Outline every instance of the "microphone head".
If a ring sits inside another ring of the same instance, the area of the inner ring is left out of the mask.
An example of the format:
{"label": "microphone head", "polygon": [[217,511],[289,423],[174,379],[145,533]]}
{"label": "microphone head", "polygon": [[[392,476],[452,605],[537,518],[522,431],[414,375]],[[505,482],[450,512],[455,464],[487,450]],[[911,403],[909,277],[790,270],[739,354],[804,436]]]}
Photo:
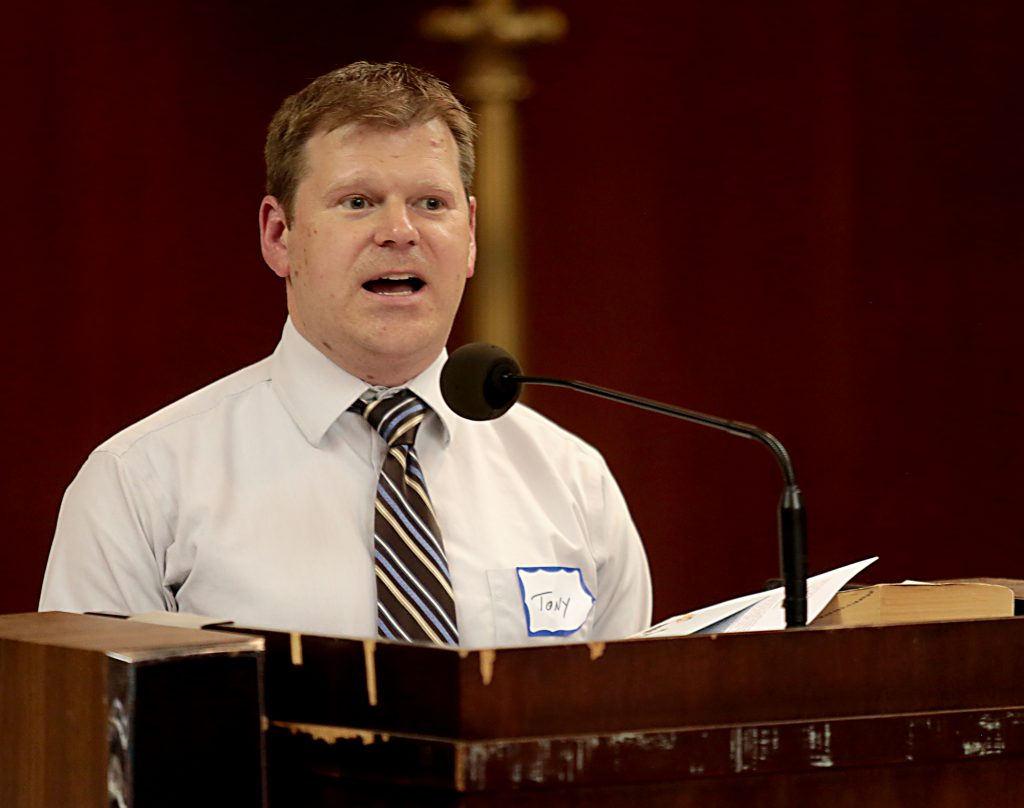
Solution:
{"label": "microphone head", "polygon": [[497,346],[481,343],[471,343],[462,346],[451,353],[441,371],[440,384],[443,399],[455,413],[467,419],[481,421],[494,419],[504,414],[518,400],[521,384],[510,377],[518,376],[521,372],[520,366],[508,352]]}

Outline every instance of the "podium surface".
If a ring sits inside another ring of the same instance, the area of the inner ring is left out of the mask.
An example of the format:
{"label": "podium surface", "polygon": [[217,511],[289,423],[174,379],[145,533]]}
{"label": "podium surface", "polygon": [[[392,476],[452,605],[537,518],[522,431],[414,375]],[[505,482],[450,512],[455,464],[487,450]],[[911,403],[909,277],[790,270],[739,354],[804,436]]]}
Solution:
{"label": "podium surface", "polygon": [[[0,732],[0,804],[21,807],[107,806],[110,772],[121,768],[131,805],[405,806],[597,805],[694,806],[701,805],[958,806],[1014,803],[1024,773],[1024,623],[1016,618],[626,641],[472,651],[296,634],[239,627],[214,632],[157,627],[75,615],[13,615],[0,617]],[[265,744],[267,792],[261,787]],[[213,787],[195,790],[213,774]]]}
{"label": "podium surface", "polygon": [[1013,798],[1024,770],[1024,621],[1005,619],[707,636],[461,652],[447,649],[261,632],[265,636],[270,803],[298,794],[314,805],[610,805],[695,806],[750,799],[755,805],[792,805],[808,799],[837,806],[889,805],[972,806]]}

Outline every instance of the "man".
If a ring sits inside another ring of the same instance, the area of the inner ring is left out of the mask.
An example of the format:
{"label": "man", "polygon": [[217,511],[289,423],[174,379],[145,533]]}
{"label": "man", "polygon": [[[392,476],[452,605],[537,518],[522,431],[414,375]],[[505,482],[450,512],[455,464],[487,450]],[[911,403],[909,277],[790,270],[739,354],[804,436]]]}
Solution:
{"label": "man", "polygon": [[65,495],[43,587],[40,609],[129,613],[163,610],[221,616],[243,625],[349,636],[375,636],[478,647],[625,637],[649,624],[651,603],[648,563],[620,492],[598,452],[520,404],[496,422],[463,421],[445,405],[438,388],[446,341],[475,259],[475,200],[471,195],[474,124],[442,81],[406,65],[357,63],[319,78],[283,104],[270,125],[266,148],[268,192],[259,210],[264,260],[285,282],[289,317],[276,353],[160,411],[109,440],[92,453]]}

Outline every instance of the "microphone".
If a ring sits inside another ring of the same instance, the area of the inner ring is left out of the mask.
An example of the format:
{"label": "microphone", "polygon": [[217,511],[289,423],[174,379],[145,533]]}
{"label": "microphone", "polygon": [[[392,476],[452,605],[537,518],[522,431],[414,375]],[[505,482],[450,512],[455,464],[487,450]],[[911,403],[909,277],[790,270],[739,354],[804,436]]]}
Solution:
{"label": "microphone", "polygon": [[460,416],[471,420],[482,421],[494,419],[504,414],[519,398],[521,387],[521,369],[518,363],[508,352],[497,346],[481,343],[471,343],[459,347],[450,355],[441,371],[440,383],[442,395],[449,407]]}
{"label": "microphone", "polygon": [[483,421],[500,417],[518,400],[523,384],[537,384],[567,388],[717,429],[759,442],[773,453],[783,474],[785,484],[779,505],[778,516],[781,572],[785,588],[784,602],[787,628],[806,626],[806,590],[807,568],[806,513],[801,492],[796,483],[792,463],[783,444],[771,434],[755,426],[685,409],[578,381],[523,375],[517,360],[499,346],[472,342],[453,351],[442,369],[440,383],[443,398],[455,413],[470,420]]}

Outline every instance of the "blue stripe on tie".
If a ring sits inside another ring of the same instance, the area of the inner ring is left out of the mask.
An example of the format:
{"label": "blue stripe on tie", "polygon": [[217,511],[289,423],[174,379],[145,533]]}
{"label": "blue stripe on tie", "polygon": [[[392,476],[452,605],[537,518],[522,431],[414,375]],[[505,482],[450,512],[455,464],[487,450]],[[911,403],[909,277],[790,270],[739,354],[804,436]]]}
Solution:
{"label": "blue stripe on tie", "polygon": [[427,618],[434,627],[440,633],[447,644],[455,645],[454,635],[438,620],[436,616],[410,588],[383,556],[378,552],[376,556],[377,563],[388,573],[389,578],[399,585],[406,595],[414,601],[420,615]]}
{"label": "blue stripe on tie", "polygon": [[377,622],[378,630],[384,633],[384,636],[390,639],[403,639],[408,641],[412,641],[412,639],[387,609],[385,605],[378,600],[378,618]]}
{"label": "blue stripe on tie", "polygon": [[[375,553],[379,554],[385,550],[394,563],[393,569],[402,573],[402,579],[415,586],[430,603],[452,631],[457,631],[447,611],[437,600],[425,585],[407,566],[391,546],[381,539],[379,535],[375,533]],[[401,580],[394,578],[397,582],[401,584]],[[400,625],[395,621],[397,627],[401,629]]]}
{"label": "blue stripe on tie", "polygon": [[422,616],[426,617],[443,636],[448,644],[455,644],[454,637],[427,606],[396,572],[389,562],[378,550],[375,554],[376,561],[387,571],[390,578],[401,587],[405,594],[414,601]]}
{"label": "blue stripe on tie", "polygon": [[[440,542],[424,519],[409,503],[409,496],[390,477],[383,475],[378,484],[378,498],[388,506],[389,511],[399,517],[408,530],[414,531],[416,541],[426,549],[433,547],[436,552],[436,560],[444,561],[445,557],[443,549]],[[412,496],[420,496],[414,491],[410,491]],[[399,504],[406,507],[399,508]],[[409,522],[414,519],[415,523]]]}
{"label": "blue stripe on tie", "polygon": [[[416,398],[409,398],[398,405],[384,415],[377,429],[386,442],[390,442],[391,436],[395,430],[409,419],[426,410],[423,402]],[[403,410],[412,407],[409,411],[403,412]]]}
{"label": "blue stripe on tie", "polygon": [[[397,518],[406,529],[406,531],[420,547],[428,553],[436,565],[450,578],[446,560],[436,539],[421,521],[419,526],[409,520],[406,509],[400,508],[388,491],[381,482],[378,486],[378,495],[388,508],[389,512]],[[412,514],[418,520],[418,515]]]}
{"label": "blue stripe on tie", "polygon": [[406,474],[414,476],[424,489],[426,492],[426,483],[422,471],[419,466],[418,462],[411,466],[407,461],[406,468]]}

